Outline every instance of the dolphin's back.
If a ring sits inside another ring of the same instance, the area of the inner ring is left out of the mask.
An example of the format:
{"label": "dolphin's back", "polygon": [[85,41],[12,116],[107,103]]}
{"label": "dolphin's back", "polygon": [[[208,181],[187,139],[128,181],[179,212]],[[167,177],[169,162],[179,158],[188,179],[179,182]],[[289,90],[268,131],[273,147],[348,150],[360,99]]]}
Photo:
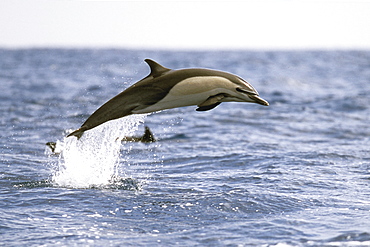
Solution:
{"label": "dolphin's back", "polygon": [[79,129],[75,131],[67,136],[76,136],[77,138],[81,137],[84,131],[91,129],[100,125],[108,121],[131,115],[133,110],[137,108],[144,108],[149,105],[153,104],[159,100],[165,97],[166,93],[160,89],[155,90],[151,87],[143,85],[133,85],[124,91],[114,97],[104,104],[93,113],[82,125]]}
{"label": "dolphin's back", "polygon": [[99,108],[84,122],[80,128],[68,135],[69,136],[75,136],[78,138],[82,137],[84,131],[91,129],[108,121],[131,115],[133,110],[140,110],[154,104],[164,98],[168,92],[177,82],[176,77],[172,76],[166,77],[168,76],[162,75],[154,78],[151,73],[150,75],[131,86],[105,103]]}

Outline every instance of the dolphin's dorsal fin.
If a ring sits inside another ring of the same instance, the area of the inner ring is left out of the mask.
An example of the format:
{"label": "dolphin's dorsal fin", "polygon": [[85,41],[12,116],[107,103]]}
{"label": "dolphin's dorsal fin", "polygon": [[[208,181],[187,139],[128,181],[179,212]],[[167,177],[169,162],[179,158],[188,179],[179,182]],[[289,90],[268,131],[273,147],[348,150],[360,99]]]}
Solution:
{"label": "dolphin's dorsal fin", "polygon": [[171,70],[150,59],[145,59],[145,61],[149,66],[151,70],[149,76],[153,76],[154,78],[159,76]]}

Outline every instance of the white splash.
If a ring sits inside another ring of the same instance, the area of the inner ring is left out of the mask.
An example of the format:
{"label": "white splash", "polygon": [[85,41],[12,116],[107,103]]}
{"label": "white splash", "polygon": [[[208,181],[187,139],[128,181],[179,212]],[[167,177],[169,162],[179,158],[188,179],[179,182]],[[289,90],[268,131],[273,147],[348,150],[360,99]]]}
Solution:
{"label": "white splash", "polygon": [[52,178],[53,183],[59,186],[78,188],[88,188],[94,186],[103,186],[109,184],[114,178],[119,176],[119,169],[121,141],[123,137],[132,135],[137,129],[139,124],[144,121],[145,115],[132,115],[116,120],[107,122],[99,126],[84,133],[80,140],[74,137],[69,137],[60,142],[61,152],[58,162],[58,168]]}

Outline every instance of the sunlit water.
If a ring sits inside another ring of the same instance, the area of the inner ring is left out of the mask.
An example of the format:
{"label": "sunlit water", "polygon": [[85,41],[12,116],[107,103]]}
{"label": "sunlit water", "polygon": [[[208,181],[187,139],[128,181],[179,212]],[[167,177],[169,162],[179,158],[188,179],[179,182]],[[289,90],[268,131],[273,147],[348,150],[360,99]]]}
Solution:
{"label": "sunlit water", "polygon": [[144,116],[136,115],[120,119],[108,122],[108,123],[97,127],[91,131],[87,131],[80,140],[74,137],[64,138],[62,142],[56,144],[61,147],[57,169],[52,178],[53,183],[59,186],[78,188],[103,187],[112,183],[124,175],[119,173],[120,157],[120,151],[122,144],[122,138],[133,135],[137,129],[138,125],[144,120]]}
{"label": "sunlit water", "polygon": [[[165,51],[24,49],[26,50],[0,50],[0,246],[359,246],[370,246],[370,241],[370,51],[241,51],[187,52]],[[67,134],[76,129],[102,104],[149,73],[148,66],[142,61],[146,58],[151,58],[170,68],[203,67],[222,70],[237,74],[249,81],[270,104],[267,108],[258,104],[236,103],[223,103],[212,111],[198,112],[192,107],[168,110],[146,116],[133,116],[108,123],[87,132],[79,141],[74,137],[64,138]],[[153,143],[121,142],[123,136],[141,136],[145,125],[149,127],[158,141]],[[51,152],[45,142],[57,142],[57,155]]]}

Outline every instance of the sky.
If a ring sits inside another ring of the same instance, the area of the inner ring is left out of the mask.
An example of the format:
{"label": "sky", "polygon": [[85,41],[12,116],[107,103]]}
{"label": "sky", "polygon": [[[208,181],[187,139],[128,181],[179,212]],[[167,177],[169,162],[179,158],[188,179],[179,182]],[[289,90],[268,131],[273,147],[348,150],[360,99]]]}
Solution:
{"label": "sky", "polygon": [[370,0],[349,0],[345,1],[325,0],[316,1],[300,0],[189,1],[128,1],[56,0],[0,0],[0,48],[23,48],[46,47],[79,48],[120,48],[151,49],[370,49]]}

